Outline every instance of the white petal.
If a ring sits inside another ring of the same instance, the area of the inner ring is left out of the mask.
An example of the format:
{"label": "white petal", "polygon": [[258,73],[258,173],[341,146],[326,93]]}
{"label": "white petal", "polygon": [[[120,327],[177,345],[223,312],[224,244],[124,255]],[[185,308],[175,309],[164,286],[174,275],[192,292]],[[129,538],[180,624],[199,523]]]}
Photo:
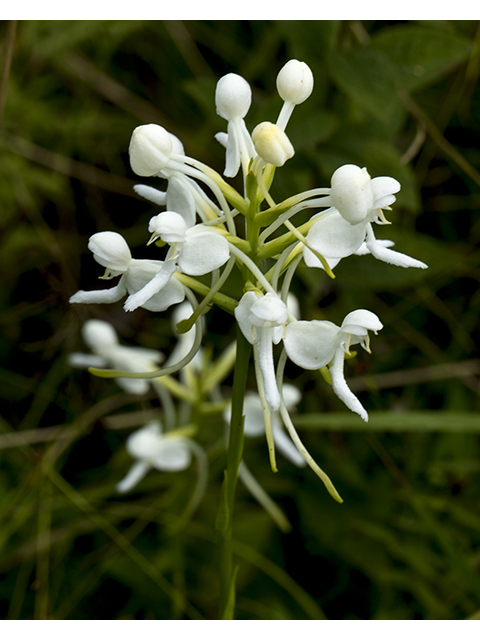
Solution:
{"label": "white petal", "polygon": [[[342,330],[357,335],[364,335],[366,330],[370,330],[376,333],[383,328],[383,326],[377,315],[365,309],[361,309],[348,313],[344,320],[341,327]],[[358,332],[349,329],[349,327],[353,329],[356,325],[358,328]]]}
{"label": "white petal", "polygon": [[[305,263],[308,267],[312,267],[324,269],[324,267],[319,258],[309,249],[305,246],[303,250],[303,255]],[[340,262],[341,258],[324,258],[332,271],[337,265]]]}
{"label": "white petal", "polygon": [[154,468],[164,471],[171,472],[180,471],[186,469],[190,465],[192,457],[191,451],[184,439],[173,437],[169,438],[165,436],[162,441],[162,444],[155,456],[151,458],[151,463]]}
{"label": "white petal", "polygon": [[206,274],[222,266],[230,257],[228,241],[223,237],[215,232],[206,232],[187,234],[182,251],[178,260],[178,265],[182,271],[189,275],[197,276]]}
{"label": "white petal", "polygon": [[366,243],[368,249],[373,256],[378,259],[385,262],[396,266],[400,266],[405,268],[412,267],[425,269],[429,267],[425,263],[398,252],[389,249],[379,243],[374,236],[373,231],[370,224],[368,229],[367,227],[367,239]]}
{"label": "white petal", "polygon": [[137,485],[143,478],[150,469],[151,467],[147,462],[139,461],[134,463],[125,477],[125,478],[116,485],[116,489],[118,493],[125,493],[129,491]]}
{"label": "white petal", "polygon": [[[169,260],[162,264],[161,268],[151,280],[142,288],[128,297],[124,305],[124,311],[132,311],[140,306],[144,306],[154,295],[159,293],[167,284],[177,268],[175,260]],[[127,283],[130,292],[130,286],[132,282],[132,274],[130,272]]]}
{"label": "white petal", "polygon": [[237,133],[234,123],[230,121],[228,124],[228,129],[226,153],[226,164],[224,174],[227,177],[234,177],[237,175],[240,165],[240,151]]}
{"label": "white petal", "polygon": [[167,210],[151,218],[148,227],[149,232],[160,236],[163,241],[169,244],[183,242],[187,229],[187,225],[185,219],[179,213]]}
{"label": "white petal", "polygon": [[286,335],[284,340],[284,344],[288,357],[296,364],[304,369],[317,370],[329,363],[333,358],[335,351],[335,342],[340,328],[328,321],[299,321],[288,324],[286,328]]}
{"label": "white petal", "polygon": [[163,438],[161,423],[157,420],[152,420],[143,427],[130,435],[127,440],[126,445],[127,452],[134,458],[148,460],[151,456],[155,454]]}
{"label": "white petal", "polygon": [[[355,255],[360,255],[358,256],[367,255],[371,254],[367,246],[366,242],[363,242],[361,246],[359,248],[355,253]],[[376,240],[377,244],[384,247],[389,247],[394,246],[394,242],[389,240]]]}
{"label": "white petal", "polygon": [[244,434],[248,437],[256,437],[265,434],[265,427],[263,413],[260,399],[258,394],[247,393],[245,397],[244,402],[244,414],[245,418],[244,425]]}
{"label": "white petal", "polygon": [[218,132],[214,137],[222,146],[226,148],[228,144],[228,134],[225,132]]}
{"label": "white petal", "polygon": [[91,236],[88,243],[88,248],[94,254],[94,258],[99,264],[116,272],[121,273],[125,272],[128,268],[132,258],[130,250],[126,241],[121,235],[115,232],[106,231],[97,233]]}
{"label": "white petal", "polygon": [[187,187],[189,180],[188,178],[184,181],[173,175],[169,180],[167,191],[167,209],[176,212],[182,216],[186,222],[187,228],[192,227],[195,223],[196,214],[195,211],[195,200],[193,194]]}
{"label": "white petal", "polygon": [[282,395],[284,403],[287,409],[291,409],[300,402],[302,395],[300,390],[296,386],[286,383],[282,387]]}
{"label": "white petal", "polygon": [[107,362],[104,357],[94,355],[76,352],[68,354],[67,361],[70,366],[77,368],[87,368],[92,367],[99,368],[103,368],[107,367]]}
{"label": "white petal", "polygon": [[231,120],[237,117],[243,118],[249,110],[252,98],[252,92],[250,86],[246,80],[237,74],[229,73],[221,78],[217,83],[215,95],[215,101],[217,112],[220,116],[227,120]]}
{"label": "white petal", "polygon": [[311,228],[306,237],[308,245],[326,258],[343,258],[348,256],[355,252],[361,245],[365,238],[366,230],[366,221],[356,225],[352,225],[343,218],[338,211],[334,211],[329,216],[319,219]]}
{"label": "white petal", "polygon": [[[386,196],[396,193],[400,191],[401,187],[400,183],[396,180],[390,177],[376,177],[371,180],[371,187],[375,201],[374,208],[382,208],[380,204],[377,204],[377,201]],[[396,199],[394,198],[392,202]]]}
{"label": "white petal", "polygon": [[85,291],[80,290],[70,298],[69,302],[73,304],[83,303],[84,304],[105,304],[114,303],[122,299],[126,293],[125,279],[125,275],[123,275],[117,286],[112,288],[103,290]]}
{"label": "white petal", "polygon": [[258,355],[258,360],[263,379],[265,391],[265,397],[272,410],[277,410],[280,406],[281,398],[277,386],[274,366],[273,355],[272,328],[258,327],[257,330],[259,338],[256,346]]}
{"label": "white petal", "polygon": [[252,291],[248,291],[243,295],[234,311],[235,316],[239,326],[244,336],[251,345],[254,341],[253,331],[252,329],[253,325],[250,316],[250,311],[252,306],[257,299],[256,294]]}
{"label": "white petal", "polygon": [[166,204],[166,193],[150,186],[141,184],[136,184],[133,188],[135,192],[138,195],[153,203],[157,205],[162,206]]}
{"label": "white petal", "polygon": [[344,353],[342,349],[338,348],[335,353],[332,365],[329,370],[331,378],[333,391],[346,406],[352,411],[358,414],[364,421],[368,422],[368,415],[361,403],[352,392],[347,385],[344,376],[343,368],[344,366]]}

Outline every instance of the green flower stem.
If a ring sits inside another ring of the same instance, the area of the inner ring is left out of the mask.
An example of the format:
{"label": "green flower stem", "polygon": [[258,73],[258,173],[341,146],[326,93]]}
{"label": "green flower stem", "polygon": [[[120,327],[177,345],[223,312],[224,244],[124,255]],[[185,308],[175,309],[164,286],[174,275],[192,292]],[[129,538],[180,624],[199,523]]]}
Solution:
{"label": "green flower stem", "polygon": [[230,427],[227,452],[227,462],[222,490],[222,496],[217,518],[216,526],[220,536],[220,619],[233,619],[235,589],[234,584],[235,571],[233,565],[232,535],[233,531],[233,515],[236,487],[238,479],[239,469],[243,453],[244,435],[243,429],[244,423],[243,406],[251,353],[251,346],[237,326],[237,341],[236,358],[232,391],[232,406]]}

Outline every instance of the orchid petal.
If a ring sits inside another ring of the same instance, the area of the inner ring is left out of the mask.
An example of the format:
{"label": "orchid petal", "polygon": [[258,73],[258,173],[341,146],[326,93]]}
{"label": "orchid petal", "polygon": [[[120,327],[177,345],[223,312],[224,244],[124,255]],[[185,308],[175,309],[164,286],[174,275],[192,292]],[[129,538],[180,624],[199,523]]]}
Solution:
{"label": "orchid petal", "polygon": [[[399,182],[393,178],[381,176],[372,179],[370,184],[374,199],[374,208],[383,208],[378,202],[380,199],[391,194],[397,193],[402,188]],[[392,202],[396,200],[393,198]]]}
{"label": "orchid petal", "polygon": [[335,351],[335,342],[340,328],[328,321],[319,321],[313,320],[309,322],[305,321],[299,321],[288,324],[286,328],[284,344],[288,357],[296,364],[304,369],[317,370],[329,363],[333,358]]}
{"label": "orchid petal", "polygon": [[229,121],[227,129],[228,133],[226,152],[226,164],[224,174],[227,177],[234,177],[237,175],[240,165],[240,153],[239,142],[236,128],[233,121]]}
{"label": "orchid petal", "polygon": [[259,366],[262,373],[265,391],[265,397],[272,410],[277,410],[280,406],[281,398],[277,386],[274,366],[273,355],[272,328],[266,327],[257,327],[258,335],[258,344],[256,344],[257,349]]}
{"label": "orchid petal", "polygon": [[127,474],[124,479],[117,483],[116,487],[117,493],[126,493],[132,489],[140,482],[150,469],[151,467],[149,463],[144,461],[136,461],[132,466]]}
{"label": "orchid petal", "polygon": [[362,222],[356,225],[352,225],[343,218],[338,211],[334,210],[329,216],[319,219],[310,229],[306,237],[307,243],[316,251],[326,258],[343,258],[348,256],[355,252],[362,244],[365,238],[366,230],[366,222]]}
{"label": "orchid petal", "polygon": [[181,215],[184,219],[187,225],[187,228],[192,227],[195,223],[196,216],[195,201],[193,194],[186,186],[184,181],[173,175],[169,180],[167,192],[167,200],[166,204],[168,210],[173,211]]}
{"label": "orchid petal", "polygon": [[375,237],[370,223],[367,227],[367,237],[366,244],[369,251],[374,257],[382,261],[396,266],[400,266],[405,268],[412,267],[425,269],[429,267],[426,264],[407,255],[389,249],[379,243]]}
{"label": "orchid petal", "polygon": [[[140,306],[144,306],[152,297],[160,292],[166,285],[177,269],[176,260],[167,260],[156,274],[145,286],[128,297],[124,305],[124,311],[132,311]],[[131,283],[133,279],[129,278],[129,286]]]}
{"label": "orchid petal", "polygon": [[145,199],[157,205],[162,206],[166,204],[167,198],[167,193],[159,190],[150,186],[141,184],[136,184],[133,188],[136,194]]}
{"label": "orchid petal", "polygon": [[182,271],[189,275],[197,276],[206,274],[222,266],[230,258],[229,246],[227,240],[216,232],[210,231],[201,232],[196,230],[193,234],[188,232],[178,261],[178,265]]}
{"label": "orchid petal", "polygon": [[368,422],[368,415],[363,406],[350,389],[347,384],[344,377],[344,353],[342,349],[338,348],[335,353],[332,365],[329,369],[332,383],[332,389],[342,402],[352,411],[358,414],[364,421]]}
{"label": "orchid petal", "polygon": [[117,286],[109,289],[102,290],[86,291],[80,290],[70,297],[69,302],[73,304],[108,304],[117,302],[123,298],[127,291],[125,283],[125,276],[122,276]]}
{"label": "orchid petal", "polygon": [[188,468],[191,463],[192,454],[185,440],[185,439],[173,437],[169,438],[167,436],[162,438],[161,445],[155,455],[151,459],[151,465],[155,468],[159,470],[170,472],[180,471]]}

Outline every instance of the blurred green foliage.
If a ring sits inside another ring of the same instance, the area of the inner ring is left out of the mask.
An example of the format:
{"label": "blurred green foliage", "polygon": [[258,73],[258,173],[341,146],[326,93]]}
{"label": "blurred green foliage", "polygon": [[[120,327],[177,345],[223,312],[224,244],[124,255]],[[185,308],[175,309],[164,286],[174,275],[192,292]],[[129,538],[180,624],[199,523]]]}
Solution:
{"label": "blurred green foliage", "polygon": [[[278,200],[304,189],[328,185],[332,172],[344,162],[366,166],[372,176],[390,175],[402,183],[387,232],[400,250],[430,264],[428,272],[390,267],[369,257],[342,260],[333,282],[316,270],[299,269],[295,287],[305,319],[326,317],[337,324],[353,308],[368,308],[379,315],[385,328],[372,342],[373,356],[362,355],[346,364],[352,387],[372,415],[368,427],[343,407],[321,378],[288,366],[286,375],[305,391],[296,421],[309,450],[330,475],[346,502],[333,503],[314,474],[279,459],[279,474],[270,473],[265,442],[247,441],[245,455],[248,465],[291,520],[292,532],[284,535],[239,485],[234,546],[239,561],[237,617],[247,619],[454,619],[480,618],[479,401],[480,219],[478,215],[480,175],[480,31],[478,22],[284,21],[26,21],[0,24],[2,57],[0,157],[0,358],[0,495],[0,597],[2,618],[108,619],[117,618],[215,618],[218,614],[218,563],[214,525],[224,464],[221,416],[205,416],[199,439],[211,456],[208,492],[193,520],[179,528],[178,523],[195,481],[194,469],[176,474],[151,473],[127,498],[116,495],[114,486],[131,464],[124,448],[125,437],[152,403],[119,392],[115,384],[68,368],[66,354],[83,348],[78,331],[89,316],[111,321],[125,342],[170,351],[170,314],[124,313],[120,305],[69,308],[68,297],[79,288],[94,289],[100,272],[86,248],[89,235],[109,229],[123,233],[137,257],[143,257],[151,206],[135,197],[127,152],[132,128],[148,121],[160,124],[182,138],[187,154],[223,170],[223,152],[212,136],[225,127],[214,108],[215,81],[231,70],[244,76],[253,87],[254,101],[246,125],[276,118],[281,103],[275,91],[275,74],[291,56],[306,61],[315,73],[315,93],[294,112],[288,131],[297,155],[278,174],[273,193]],[[207,343],[216,355],[232,338],[223,314],[213,309],[207,318]]]}

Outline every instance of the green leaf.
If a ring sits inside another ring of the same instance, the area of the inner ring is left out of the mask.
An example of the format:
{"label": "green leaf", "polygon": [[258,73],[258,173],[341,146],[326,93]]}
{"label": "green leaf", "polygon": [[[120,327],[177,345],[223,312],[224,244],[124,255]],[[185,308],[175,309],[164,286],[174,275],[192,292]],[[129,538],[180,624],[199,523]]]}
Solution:
{"label": "green leaf", "polygon": [[368,48],[380,55],[385,57],[394,69],[394,80],[397,85],[409,90],[415,90],[434,82],[456,65],[467,59],[473,45],[465,38],[445,30],[414,25],[399,25],[382,31],[373,38]]}
{"label": "green leaf", "polygon": [[391,117],[397,100],[394,80],[395,74],[390,62],[385,56],[383,52],[366,47],[362,49],[357,49],[343,54],[333,53],[328,57],[328,67],[331,75],[338,86],[349,96],[381,120],[387,120]]}

